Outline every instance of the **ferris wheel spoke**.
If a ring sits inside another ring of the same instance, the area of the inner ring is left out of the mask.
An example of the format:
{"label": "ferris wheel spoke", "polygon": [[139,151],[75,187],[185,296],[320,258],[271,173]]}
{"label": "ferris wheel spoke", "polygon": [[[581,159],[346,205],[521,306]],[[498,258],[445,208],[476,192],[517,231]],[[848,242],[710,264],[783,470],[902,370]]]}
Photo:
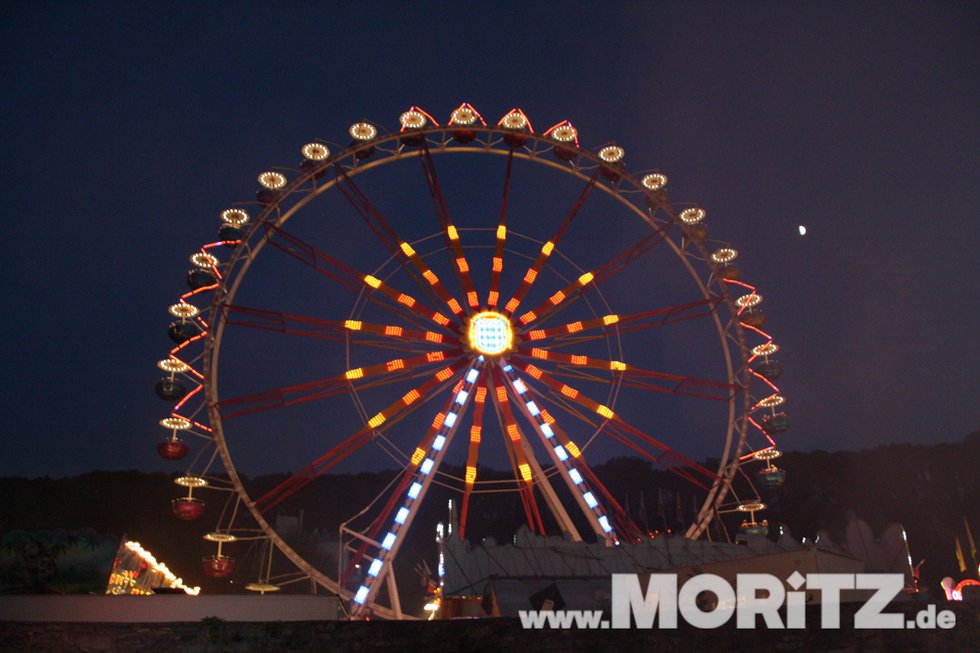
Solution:
{"label": "ferris wheel spoke", "polygon": [[482,373],[474,386],[473,395],[474,408],[473,412],[465,473],[463,499],[462,497],[459,524],[459,538],[464,540],[468,514],[469,503],[477,477],[477,464],[482,437],[483,419],[485,408],[487,392],[486,381]]}
{"label": "ferris wheel spoke", "polygon": [[450,319],[441,313],[426,307],[413,297],[397,290],[381,280],[369,274],[363,274],[271,223],[264,223],[269,243],[335,281],[356,292],[368,292],[368,298],[374,300],[374,290],[393,301],[394,306],[375,301],[378,305],[402,317],[415,315],[424,317],[444,329],[453,331],[455,327]]}
{"label": "ferris wheel spoke", "polygon": [[446,244],[452,252],[454,272],[466,297],[468,306],[473,310],[478,310],[480,305],[478,296],[474,288],[469,266],[462,247],[458,231],[453,223],[445,201],[438,175],[427,144],[424,138],[421,143],[421,154],[420,159],[435,210],[437,214]]}
{"label": "ferris wheel spoke", "polygon": [[501,204],[501,210],[497,229],[494,256],[492,261],[490,287],[488,294],[487,305],[490,310],[496,310],[500,297],[499,291],[501,274],[503,270],[503,258],[505,250],[507,230],[506,225],[507,205],[509,193],[513,161],[513,148],[508,154]]}
{"label": "ferris wheel spoke", "polygon": [[530,342],[552,338],[557,340],[568,338],[580,333],[594,329],[605,329],[614,325],[622,333],[663,326],[692,319],[711,316],[719,305],[725,301],[723,297],[711,297],[711,298],[699,300],[638,313],[624,315],[612,314],[590,320],[578,321],[554,327],[532,329],[524,332],[521,336],[521,341]]}
{"label": "ferris wheel spoke", "polygon": [[590,179],[578,197],[575,203],[551,238],[543,245],[541,250],[531,266],[527,271],[519,287],[512,297],[505,305],[505,312],[509,315],[513,315],[534,283],[555,248],[560,242],[596,184],[598,170]]}
{"label": "ferris wheel spoke", "polygon": [[341,443],[294,474],[284,482],[271,490],[255,501],[256,507],[262,512],[268,511],[304,487],[314,479],[327,471],[365,444],[372,441],[383,425],[391,426],[423,403],[423,398],[450,384],[453,379],[466,364],[465,360],[461,359],[441,369],[427,381],[413,389],[372,417],[356,432]]}
{"label": "ferris wheel spoke", "polygon": [[[391,567],[434,478],[471,401],[474,384],[481,374],[471,362],[462,378],[455,386],[443,411],[437,414],[430,428],[415,451],[396,488],[390,495],[381,513],[362,538],[362,543],[340,579],[342,587],[347,584],[351,572],[370,550],[376,552],[368,571],[353,597],[352,616],[361,616],[365,606],[373,601],[386,574],[391,573]],[[388,529],[384,537],[378,537],[386,524]]]}
{"label": "ferris wheel spoke", "polygon": [[[401,260],[404,269],[426,294],[432,293],[458,317],[463,317],[464,311],[458,300],[450,295],[438,277],[408,243],[401,238],[372,202],[360,189],[341,167],[337,165],[339,187],[344,195],[390,251]],[[409,263],[421,278],[412,272]]]}
{"label": "ferris wheel spoke", "polygon": [[384,377],[374,381],[373,386],[389,384],[400,381],[413,370],[445,362],[461,355],[461,349],[447,352],[433,352],[405,359],[395,359],[376,365],[350,369],[342,374],[308,382],[222,400],[218,405],[219,414],[225,419],[289,406],[330,397],[343,393],[355,382],[378,376]]}
{"label": "ferris wheel spoke", "polygon": [[[587,480],[583,473],[589,470],[582,452],[559,426],[553,416],[534,399],[538,396],[529,385],[518,376],[513,366],[508,364],[502,370],[514,402],[527,423],[531,426],[580,509],[596,535],[612,544],[618,543],[620,534],[634,535],[630,519],[620,520],[617,513],[612,513],[617,525],[612,524],[603,502],[595,497],[594,488],[602,493],[609,494],[597,479]],[[545,497],[554,516],[564,532],[576,541],[581,539],[567,512],[557,498],[545,479]],[[614,509],[619,505],[612,501]]]}
{"label": "ferris wheel spoke", "polygon": [[345,341],[352,332],[361,332],[389,339],[428,343],[434,345],[452,344],[455,340],[450,336],[430,331],[408,329],[393,325],[382,325],[353,320],[337,321],[250,307],[246,307],[227,304],[218,304],[219,309],[223,312],[225,324],[320,339]]}
{"label": "ferris wheel spoke", "polygon": [[[624,385],[658,392],[703,398],[721,401],[727,401],[742,388],[734,384],[720,381],[643,369],[618,361],[600,359],[582,355],[567,354],[539,348],[521,348],[517,351],[522,355],[557,363],[559,367],[568,366],[608,371],[619,375]],[[589,376],[582,377],[599,382],[608,383],[609,379]],[[657,385],[650,380],[660,381],[662,385]]]}
{"label": "ferris wheel spoke", "polygon": [[524,372],[531,378],[544,385],[553,392],[597,415],[601,416],[605,421],[601,429],[626,435],[656,448],[660,452],[657,456],[657,463],[699,485],[703,488],[705,485],[684,468],[691,469],[713,482],[717,478],[715,474],[706,468],[676,451],[664,443],[627,423],[609,408],[593,400],[580,391],[556,379],[530,363],[514,358],[513,366]]}
{"label": "ferris wheel spoke", "polygon": [[[488,385],[498,422],[519,491],[527,522],[531,530],[543,535],[545,531],[534,493],[534,478],[525,447],[525,441],[513,415],[506,386],[502,379],[499,368],[494,367]],[[538,480],[544,480],[543,473]]]}
{"label": "ferris wheel spoke", "polygon": [[662,242],[671,223],[666,223],[637,242],[594,271],[585,273],[563,289],[557,292],[533,309],[522,314],[518,319],[522,325],[527,326],[536,321],[542,322],[555,312],[558,307],[566,308],[577,300],[586,292],[611,278],[625,269],[644,254]]}

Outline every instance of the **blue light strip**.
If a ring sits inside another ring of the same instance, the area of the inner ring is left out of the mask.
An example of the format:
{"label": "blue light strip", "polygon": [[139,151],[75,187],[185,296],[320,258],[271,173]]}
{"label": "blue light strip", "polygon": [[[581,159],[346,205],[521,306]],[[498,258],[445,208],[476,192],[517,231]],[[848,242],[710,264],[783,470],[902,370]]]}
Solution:
{"label": "blue light strip", "polygon": [[416,471],[402,503],[396,512],[390,529],[380,543],[381,553],[371,564],[361,586],[356,591],[353,600],[357,606],[362,606],[372,597],[375,590],[375,582],[381,574],[392,550],[396,548],[405,531],[404,526],[417,508],[416,504],[435,465],[435,460],[447,442],[470,398],[472,388],[479,378],[480,370],[474,366],[464,375],[463,386],[453,397],[450,404],[455,412],[447,412],[441,426],[435,434],[428,451],[424,452],[424,458]]}
{"label": "blue light strip", "polygon": [[536,427],[544,436],[559,462],[559,467],[563,468],[568,478],[572,481],[573,487],[580,495],[587,508],[593,514],[598,525],[617,545],[619,540],[610,523],[606,512],[575,465],[575,461],[557,439],[554,431],[544,418],[538,405],[534,402],[529,389],[524,381],[518,377],[513,367],[506,363],[502,368],[508,379],[513,390],[517,393],[527,412]]}

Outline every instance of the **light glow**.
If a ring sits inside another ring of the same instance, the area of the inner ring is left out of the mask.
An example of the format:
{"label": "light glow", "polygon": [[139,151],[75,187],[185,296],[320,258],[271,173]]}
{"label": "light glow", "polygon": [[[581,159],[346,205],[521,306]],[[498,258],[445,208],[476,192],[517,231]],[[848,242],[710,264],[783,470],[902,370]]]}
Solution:
{"label": "light glow", "polygon": [[762,302],[763,298],[760,294],[754,292],[752,293],[738,297],[735,301],[736,305],[742,308],[751,308],[756,306]]}
{"label": "light glow", "polygon": [[303,157],[311,161],[322,161],[328,158],[330,153],[329,148],[319,143],[314,143],[305,144],[301,150]]}
{"label": "light glow", "polygon": [[722,265],[727,264],[735,260],[738,256],[738,252],[731,248],[720,248],[711,254],[712,261]]}
{"label": "light glow", "polygon": [[177,304],[171,305],[168,310],[172,316],[182,319],[190,319],[196,317],[200,312],[199,308],[191,304],[181,302]]}
{"label": "light glow", "polygon": [[365,602],[369,592],[369,590],[367,586],[362,585],[358,590],[353,599],[356,603],[361,604]]}
{"label": "light glow", "polygon": [[404,524],[409,514],[408,508],[402,507],[398,512],[395,517],[394,521],[400,525]]}
{"label": "light glow", "polygon": [[644,176],[641,180],[642,185],[647,189],[653,191],[659,191],[667,185],[668,179],[666,175],[659,173],[652,173]]}
{"label": "light glow", "polygon": [[287,178],[281,173],[274,171],[267,171],[262,173],[258,177],[258,181],[261,186],[270,190],[279,190],[286,186],[287,182]]}
{"label": "light glow", "polygon": [[248,223],[250,217],[244,210],[236,208],[230,208],[221,212],[220,217],[223,222],[235,227],[241,227]]}
{"label": "light glow", "polygon": [[700,208],[688,208],[681,212],[679,216],[680,220],[686,224],[691,225],[701,222],[706,216],[706,212]]}
{"label": "light glow", "polygon": [[426,125],[427,119],[423,113],[417,110],[412,109],[401,114],[399,120],[403,129],[421,129]]}
{"label": "light glow", "polygon": [[349,129],[349,133],[352,138],[359,141],[369,141],[373,139],[377,136],[377,128],[366,122],[353,123]]}
{"label": "light glow", "polygon": [[218,266],[219,260],[214,255],[204,252],[196,252],[190,256],[190,262],[197,267],[203,269],[209,269]]}
{"label": "light glow", "polygon": [[598,155],[600,159],[607,163],[615,163],[621,161],[625,155],[625,151],[622,147],[615,145],[608,145],[599,150]]}
{"label": "light glow", "polygon": [[468,332],[468,343],[471,348],[485,355],[499,355],[511,349],[513,342],[513,331],[509,320],[502,314],[492,311],[486,311],[474,315],[470,320]]}
{"label": "light glow", "polygon": [[166,372],[175,373],[180,373],[185,372],[188,368],[187,364],[175,358],[170,358],[159,361],[157,364],[158,368]]}

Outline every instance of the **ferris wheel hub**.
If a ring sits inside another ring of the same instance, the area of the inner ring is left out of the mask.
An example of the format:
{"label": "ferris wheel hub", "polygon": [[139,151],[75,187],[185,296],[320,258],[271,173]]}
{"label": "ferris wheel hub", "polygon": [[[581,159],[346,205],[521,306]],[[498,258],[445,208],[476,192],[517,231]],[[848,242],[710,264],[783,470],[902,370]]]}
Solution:
{"label": "ferris wheel hub", "polygon": [[504,354],[512,348],[514,340],[513,328],[509,319],[502,314],[492,311],[485,311],[471,316],[467,333],[467,343],[473,351],[483,355],[496,356]]}

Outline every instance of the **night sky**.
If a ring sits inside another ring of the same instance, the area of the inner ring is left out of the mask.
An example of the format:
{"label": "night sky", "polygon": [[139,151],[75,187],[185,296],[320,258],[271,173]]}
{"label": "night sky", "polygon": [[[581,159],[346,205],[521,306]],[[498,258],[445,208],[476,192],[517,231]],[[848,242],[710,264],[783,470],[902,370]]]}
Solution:
{"label": "night sky", "polygon": [[660,169],[670,176],[673,200],[705,207],[713,234],[737,245],[746,276],[761,289],[786,372],[781,380],[795,427],[782,441],[788,450],[857,450],[887,443],[956,441],[980,427],[980,297],[977,293],[980,129],[980,12],[976,3],[545,2],[441,3],[72,3],[4,2],[0,11],[0,114],[4,242],[2,282],[6,324],[0,475],[67,475],[95,469],[165,469],[153,450],[166,408],[153,394],[157,362],[169,348],[166,308],[183,292],[188,254],[215,237],[218,211],[254,195],[256,173],[274,165],[297,165],[299,146],[317,137],[343,142],[349,124],[364,117],[395,128],[399,113],[416,103],[442,120],[464,100],[494,121],[517,105],[542,129],[568,117],[587,148],[615,140],[627,149],[630,169]]}

